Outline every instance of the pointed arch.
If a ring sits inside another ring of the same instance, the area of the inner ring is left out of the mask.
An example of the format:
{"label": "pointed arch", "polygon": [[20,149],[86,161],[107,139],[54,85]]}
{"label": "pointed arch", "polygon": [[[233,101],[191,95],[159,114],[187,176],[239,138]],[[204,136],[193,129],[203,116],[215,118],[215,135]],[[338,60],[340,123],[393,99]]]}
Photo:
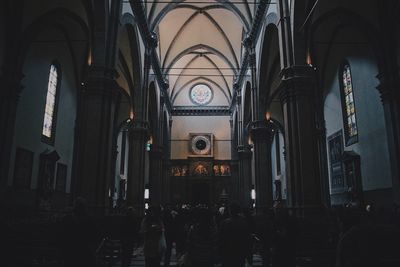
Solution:
{"label": "pointed arch", "polygon": [[235,65],[239,67],[239,64],[238,59],[231,42],[230,41],[227,35],[220,25],[218,23],[210,14],[205,11],[204,12],[201,8],[195,12],[185,21],[172,40],[166,51],[164,58],[163,67],[165,67],[165,63],[166,63],[172,48],[176,43],[178,39],[182,34],[186,28],[191,24],[198,15],[203,14],[214,26],[221,35],[229,49],[233,57]]}
{"label": "pointed arch", "polygon": [[212,80],[206,77],[203,77],[202,76],[194,78],[187,82],[183,85],[181,87],[174,96],[170,96],[172,97],[172,101],[170,102],[174,103],[177,97],[182,91],[185,88],[190,84],[200,80],[204,80],[216,86],[224,95],[228,103],[230,102],[230,99],[226,93],[220,86],[219,84]]}
{"label": "pointed arch", "polygon": [[[230,89],[229,91],[229,86],[222,72],[215,62],[206,55],[203,55],[204,58],[211,64],[215,67],[221,76],[224,81],[227,91],[229,95],[229,99],[233,98],[232,97]],[[171,91],[171,96],[172,96],[178,83],[178,82],[182,76],[185,69],[189,67],[191,64],[199,58],[202,57],[199,55],[197,55],[191,59],[185,66],[175,82],[173,89]]]}
{"label": "pointed arch", "polygon": [[[162,9],[151,23],[151,29],[153,32],[162,20],[168,13],[174,9],[179,8],[190,8],[196,10],[200,8],[192,5],[184,4],[182,3],[186,0],[173,0]],[[246,31],[250,31],[250,24],[247,20],[243,14],[235,5],[228,1],[224,0],[216,0],[219,4],[210,5],[203,8],[201,8],[205,10],[210,9],[226,9],[234,13],[242,23]],[[151,17],[150,20],[151,22]]]}
{"label": "pointed arch", "polygon": [[142,86],[142,79],[143,73],[141,63],[142,61],[140,48],[138,32],[134,18],[131,14],[126,13],[121,17],[121,22],[122,26],[126,28],[128,34],[131,57],[132,63],[137,65],[132,65],[133,73],[131,73],[133,82],[133,86],[131,89],[131,97],[134,97],[135,90],[139,90]]}
{"label": "pointed arch", "polygon": [[234,70],[234,74],[236,75],[239,68],[239,66],[235,67],[225,55],[218,50],[214,48],[204,44],[198,44],[191,47],[187,48],[178,54],[168,65],[165,69],[166,73],[170,70],[172,66],[176,64],[177,61],[187,54],[191,53],[197,51],[195,50],[203,49],[214,54],[218,56],[233,70]]}

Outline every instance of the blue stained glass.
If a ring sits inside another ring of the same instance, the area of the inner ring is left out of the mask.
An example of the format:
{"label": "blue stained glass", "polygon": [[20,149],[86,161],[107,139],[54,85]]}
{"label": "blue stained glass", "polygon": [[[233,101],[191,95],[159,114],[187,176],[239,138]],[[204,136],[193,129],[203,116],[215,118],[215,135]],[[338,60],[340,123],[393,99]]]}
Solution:
{"label": "blue stained glass", "polygon": [[345,107],[344,109],[345,115],[347,119],[346,132],[347,137],[350,138],[356,136],[358,132],[357,128],[356,117],[355,115],[356,111],[354,101],[354,96],[352,88],[352,80],[350,66],[346,64],[343,68],[343,74],[342,72],[343,82],[343,89],[344,103]]}

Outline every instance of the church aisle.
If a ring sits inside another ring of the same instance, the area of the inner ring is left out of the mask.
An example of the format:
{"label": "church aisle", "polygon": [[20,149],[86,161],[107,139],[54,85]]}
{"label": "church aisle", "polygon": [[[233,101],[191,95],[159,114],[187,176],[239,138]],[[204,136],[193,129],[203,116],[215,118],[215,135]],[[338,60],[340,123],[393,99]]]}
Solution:
{"label": "church aisle", "polygon": [[[144,257],[142,248],[139,248],[135,250],[134,254],[134,258],[133,258],[130,266],[133,267],[144,267],[145,265]],[[261,258],[259,255],[255,254],[253,257],[253,264],[252,266],[254,267],[262,266]],[[177,265],[176,254],[175,249],[173,249],[170,266],[172,267],[175,266],[179,266]],[[118,263],[113,266],[115,267],[120,267],[120,263],[118,261]],[[251,265],[248,265],[246,262],[246,267],[251,267]],[[163,262],[162,264],[159,266],[163,266]],[[217,265],[215,266],[219,266],[221,265]]]}

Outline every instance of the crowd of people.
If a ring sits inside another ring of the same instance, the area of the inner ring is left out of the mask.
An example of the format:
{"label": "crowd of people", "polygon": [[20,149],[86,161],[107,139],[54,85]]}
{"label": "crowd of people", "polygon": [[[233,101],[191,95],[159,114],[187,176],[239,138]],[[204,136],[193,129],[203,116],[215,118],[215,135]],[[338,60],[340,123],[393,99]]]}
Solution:
{"label": "crowd of people", "polygon": [[[122,252],[121,267],[131,266],[131,260],[135,247],[143,246],[146,267],[169,267],[173,249],[177,250],[175,255],[179,265],[183,267],[244,267],[246,262],[251,266],[254,252],[260,253],[263,267],[271,266],[276,267],[302,266],[296,257],[303,237],[299,235],[302,221],[288,209],[280,207],[265,210],[256,214],[250,209],[243,209],[238,205],[233,203],[228,206],[223,205],[216,207],[181,205],[152,206],[147,209],[144,217],[140,218],[131,207],[127,209],[125,217],[120,222],[118,228],[120,232]],[[371,204],[364,210],[345,207],[329,210],[324,218],[327,223],[320,227],[325,227],[326,239],[336,250],[336,266],[393,266],[381,264],[386,261],[395,265],[400,262],[398,255],[400,236],[398,226],[400,225],[399,206],[390,213],[375,209]],[[89,251],[89,246],[85,245],[90,238],[91,231],[88,217],[82,201],[78,201],[75,210],[74,215],[65,219],[63,229],[73,229],[64,232],[65,236],[64,249],[71,261],[75,259],[86,266],[91,266],[93,258],[88,256],[94,254],[86,253],[84,258],[81,254]],[[77,266],[72,261],[70,265],[66,266]],[[76,245],[77,238],[82,240]],[[75,253],[76,257],[70,257]]]}

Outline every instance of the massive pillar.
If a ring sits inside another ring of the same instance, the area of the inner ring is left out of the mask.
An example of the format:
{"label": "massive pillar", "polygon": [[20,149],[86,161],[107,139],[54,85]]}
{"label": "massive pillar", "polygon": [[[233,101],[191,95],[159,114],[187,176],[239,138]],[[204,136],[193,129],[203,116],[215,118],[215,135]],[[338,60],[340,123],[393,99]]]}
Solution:
{"label": "massive pillar", "polygon": [[15,129],[15,124],[18,101],[19,97],[22,87],[20,81],[23,75],[17,75],[20,77],[15,77],[3,75],[0,79],[1,88],[0,93],[0,194],[6,190],[9,170],[10,159],[14,133]]}
{"label": "massive pillar", "polygon": [[315,77],[313,68],[306,66],[292,66],[284,69],[281,73],[282,79],[281,83],[280,94],[283,110],[285,134],[286,162],[286,171],[288,187],[288,203],[290,207],[299,208],[302,210],[308,210],[321,207],[322,203],[321,194],[321,187],[318,155],[317,138],[317,133],[315,121],[315,108],[314,99]]}
{"label": "massive pillar", "polygon": [[162,198],[163,184],[163,152],[161,148],[159,147],[153,147],[155,148],[150,151],[150,168],[149,177],[150,201],[152,205],[158,205],[163,204]]}
{"label": "massive pillar", "polygon": [[391,162],[392,185],[393,191],[393,198],[396,203],[400,205],[400,118],[400,78],[398,70],[398,48],[399,42],[394,33],[399,31],[399,27],[397,22],[398,13],[396,7],[396,1],[379,1],[378,6],[378,10],[381,33],[381,38],[377,39],[379,42],[380,53],[380,72],[377,76],[380,82],[377,88],[381,95],[385,117],[388,140],[388,146]]}
{"label": "massive pillar", "polygon": [[392,181],[393,195],[394,201],[398,204],[400,204],[400,169],[399,171],[400,163],[400,96],[399,92],[400,86],[400,81],[391,81],[381,73],[378,77],[381,82],[377,89],[380,91],[385,116],[386,126],[388,138],[388,147],[391,160],[391,167]]}
{"label": "massive pillar", "polygon": [[251,48],[251,52],[249,60],[249,64],[251,69],[252,85],[251,91],[252,119],[250,133],[253,143],[253,149],[255,168],[255,182],[256,200],[255,202],[257,211],[261,211],[263,209],[272,207],[272,201],[273,197],[272,192],[271,146],[273,138],[272,125],[263,118],[264,110],[261,109],[261,102],[260,104],[261,94],[257,85],[258,81],[257,76],[255,48]]}
{"label": "massive pillar", "polygon": [[162,167],[163,165],[162,176],[162,187],[161,191],[162,203],[171,203],[171,184],[170,175],[171,163],[170,158],[164,155],[163,162]]}
{"label": "massive pillar", "polygon": [[237,176],[235,180],[233,180],[233,195],[232,200],[236,201],[244,207],[249,207],[251,203],[252,176],[251,166],[251,162],[252,154],[248,146],[244,142],[244,132],[243,120],[244,114],[242,102],[241,90],[238,88],[234,88],[237,92],[237,100],[236,98],[237,106],[237,142],[233,149],[237,150],[236,155],[237,153]]}
{"label": "massive pillar", "polygon": [[128,169],[127,192],[127,205],[134,207],[142,215],[144,208],[144,192],[145,186],[144,182],[145,168],[145,146],[149,136],[148,130],[145,123],[140,123],[136,122],[131,125],[128,131],[129,139],[129,146]]}
{"label": "massive pillar", "polygon": [[238,161],[237,144],[238,144],[237,135],[237,120],[234,121],[233,117],[230,118],[231,141],[231,188],[229,192],[229,197],[231,201],[238,203],[240,203],[239,196],[239,188],[238,183],[239,185]]}
{"label": "massive pillar", "polygon": [[[23,88],[21,82],[24,76],[22,72],[22,67],[24,58],[20,57],[24,54],[21,48],[21,30],[23,19],[24,11],[18,3],[9,0],[7,4],[2,5],[4,12],[4,19],[1,23],[6,23],[4,35],[5,39],[3,48],[4,56],[0,66],[1,71],[0,78],[0,198],[6,189],[7,185],[8,176],[10,168],[10,161],[15,125],[17,107],[20,94]],[[0,199],[3,204],[5,202]]]}
{"label": "massive pillar", "polygon": [[[170,139],[170,134],[173,121],[170,117],[168,121],[163,121],[163,126],[164,124],[163,131],[163,178],[162,197],[163,203],[170,203],[171,201],[171,181],[170,177],[171,163],[171,155],[170,142],[169,137]],[[167,120],[167,116],[163,119]]]}
{"label": "massive pillar", "polygon": [[253,141],[253,148],[255,168],[255,182],[256,200],[255,202],[257,211],[261,211],[266,208],[271,208],[272,206],[273,195],[272,191],[272,174],[271,151],[271,147],[274,135],[272,124],[270,122],[262,121],[257,121],[252,123],[251,128],[251,137]]}
{"label": "massive pillar", "polygon": [[117,85],[114,78],[114,71],[103,67],[91,67],[85,86],[82,89],[78,118],[77,150],[75,162],[76,163],[75,192],[74,196],[81,196],[87,199],[89,206],[100,211],[109,206],[108,205],[110,177],[112,177],[113,145],[113,141],[115,110],[116,97],[118,92]]}
{"label": "massive pillar", "polygon": [[252,176],[251,165],[252,153],[248,146],[240,145],[238,148],[238,182],[237,186],[239,203],[244,207],[249,207],[251,203]]}

